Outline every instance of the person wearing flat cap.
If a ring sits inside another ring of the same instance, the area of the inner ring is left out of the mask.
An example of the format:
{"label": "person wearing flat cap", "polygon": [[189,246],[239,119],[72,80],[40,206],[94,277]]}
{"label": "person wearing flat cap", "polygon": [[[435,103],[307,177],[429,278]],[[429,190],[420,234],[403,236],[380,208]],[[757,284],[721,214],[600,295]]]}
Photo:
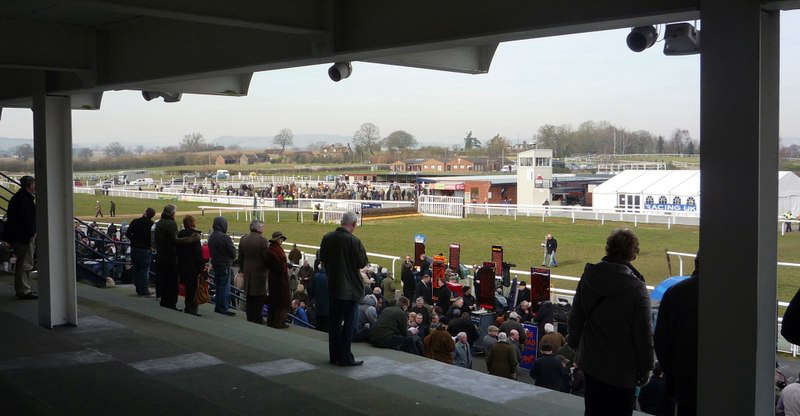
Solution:
{"label": "person wearing flat cap", "polygon": [[290,298],[288,276],[288,263],[286,255],[281,245],[287,238],[280,230],[272,233],[269,243],[269,252],[267,264],[269,271],[268,281],[269,291],[267,302],[269,307],[268,321],[268,325],[274,328],[283,329],[289,327],[286,323],[288,315]]}

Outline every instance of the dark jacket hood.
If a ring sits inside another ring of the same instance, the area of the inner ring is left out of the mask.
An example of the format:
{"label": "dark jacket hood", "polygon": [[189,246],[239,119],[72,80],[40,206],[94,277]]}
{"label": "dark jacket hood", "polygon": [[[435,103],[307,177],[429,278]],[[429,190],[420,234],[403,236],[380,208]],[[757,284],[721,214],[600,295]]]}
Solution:
{"label": "dark jacket hood", "polygon": [[585,271],[588,275],[588,279],[585,280],[586,287],[600,296],[610,296],[629,289],[640,281],[644,281],[643,277],[631,264],[612,262],[605,258],[601,262],[594,264],[587,264]]}
{"label": "dark jacket hood", "polygon": [[213,231],[218,231],[223,233],[227,233],[228,224],[227,220],[223,217],[222,216],[218,216],[213,220],[213,224],[212,227]]}

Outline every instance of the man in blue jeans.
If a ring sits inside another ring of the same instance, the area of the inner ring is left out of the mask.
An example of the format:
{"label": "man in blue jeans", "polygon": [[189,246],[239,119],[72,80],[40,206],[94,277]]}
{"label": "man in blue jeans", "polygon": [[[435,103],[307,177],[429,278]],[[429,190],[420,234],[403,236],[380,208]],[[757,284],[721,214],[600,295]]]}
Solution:
{"label": "man in blue jeans", "polygon": [[215,300],[215,312],[230,316],[234,316],[237,313],[230,309],[230,290],[231,268],[236,252],[234,245],[231,239],[227,234],[228,223],[224,217],[220,216],[214,219],[212,228],[213,230],[208,241],[216,289]]}
{"label": "man in blue jeans", "polygon": [[151,263],[151,229],[154,223],[152,219],[155,215],[155,210],[152,208],[147,208],[143,216],[132,221],[128,227],[126,232],[126,236],[129,240],[131,245],[131,258],[133,265],[134,281],[136,289],[137,295],[142,296],[147,296],[151,295],[149,288],[149,271]]}

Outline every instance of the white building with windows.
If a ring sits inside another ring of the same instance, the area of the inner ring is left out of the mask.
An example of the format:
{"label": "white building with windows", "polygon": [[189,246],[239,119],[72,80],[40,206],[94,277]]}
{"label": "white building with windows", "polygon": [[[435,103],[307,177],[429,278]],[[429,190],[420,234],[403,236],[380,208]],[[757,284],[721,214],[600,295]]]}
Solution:
{"label": "white building with windows", "polygon": [[[602,184],[595,187],[592,196],[593,207],[604,209],[620,209],[630,212],[671,212],[677,214],[698,215],[700,210],[700,170],[661,170],[657,171],[627,170],[614,176]],[[800,177],[789,171],[779,171],[778,176],[778,215],[791,211],[795,217],[800,213]]]}
{"label": "white building with windows", "polygon": [[517,203],[521,205],[543,205],[547,200],[548,204],[552,203],[551,196],[552,180],[553,176],[552,165],[552,160],[553,154],[552,149],[535,149],[521,152],[517,156]]}

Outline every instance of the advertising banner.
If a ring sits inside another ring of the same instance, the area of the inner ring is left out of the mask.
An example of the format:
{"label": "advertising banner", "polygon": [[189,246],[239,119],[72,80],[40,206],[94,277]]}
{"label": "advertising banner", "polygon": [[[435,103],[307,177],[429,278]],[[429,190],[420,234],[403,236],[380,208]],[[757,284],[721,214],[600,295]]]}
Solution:
{"label": "advertising banner", "polygon": [[492,263],[496,266],[494,267],[495,275],[502,277],[503,275],[503,247],[501,246],[493,245],[491,249],[491,259]]}
{"label": "advertising banner", "polygon": [[534,324],[523,323],[523,326],[526,332],[526,341],[522,348],[520,363],[520,367],[530,370],[532,368],[533,364],[536,359],[538,350],[538,329]]}
{"label": "advertising banner", "polygon": [[459,272],[460,260],[460,243],[451,243],[449,247],[449,265],[450,269],[456,272]]}

